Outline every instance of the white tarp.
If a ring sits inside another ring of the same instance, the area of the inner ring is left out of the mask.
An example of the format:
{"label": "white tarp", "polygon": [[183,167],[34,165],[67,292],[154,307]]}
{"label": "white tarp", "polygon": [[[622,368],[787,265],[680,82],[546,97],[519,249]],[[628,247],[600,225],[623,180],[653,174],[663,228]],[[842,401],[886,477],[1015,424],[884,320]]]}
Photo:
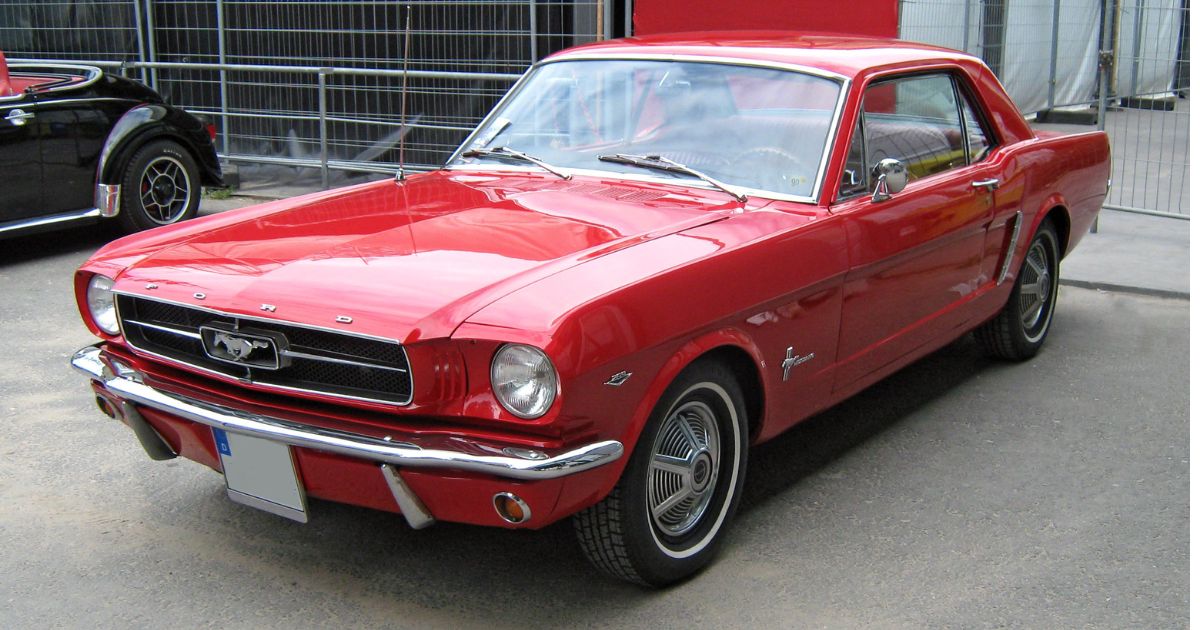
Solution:
{"label": "white tarp", "polygon": [[[1030,113],[1056,106],[1085,103],[1094,100],[1098,75],[1098,45],[1100,37],[1101,5],[1096,1],[1064,0],[1060,2],[1056,62],[1051,63],[1054,40],[1053,20],[1054,2],[1046,0],[1012,0],[1007,4],[1005,43],[1001,77],[1008,92],[1024,113]],[[1050,74],[1052,65],[1055,69],[1055,82],[1051,104]]]}
{"label": "white tarp", "polygon": [[[1164,93],[1172,89],[1178,52],[1182,12],[1179,0],[1122,0],[1115,22],[1118,31],[1116,37],[1117,45],[1116,96],[1144,96]],[[1137,85],[1134,89],[1135,74]]]}
{"label": "white tarp", "polygon": [[[1004,43],[998,74],[1007,91],[1023,112],[1030,114],[1050,107],[1051,89],[1050,79],[1053,38],[1054,0],[1011,0],[1006,3]],[[1093,100],[1096,89],[1101,12],[1101,3],[1094,0],[1060,0],[1053,106],[1085,103]],[[983,10],[981,0],[904,0],[901,18],[901,38],[961,49],[965,39],[968,53],[982,56],[981,17]]]}

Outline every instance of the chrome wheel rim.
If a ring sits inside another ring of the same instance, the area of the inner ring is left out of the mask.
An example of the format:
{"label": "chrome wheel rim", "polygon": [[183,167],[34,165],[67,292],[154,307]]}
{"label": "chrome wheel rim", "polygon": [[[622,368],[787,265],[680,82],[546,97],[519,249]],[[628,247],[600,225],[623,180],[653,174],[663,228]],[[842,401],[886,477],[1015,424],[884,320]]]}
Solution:
{"label": "chrome wheel rim", "polygon": [[1052,306],[1054,280],[1046,248],[1042,240],[1037,240],[1030,248],[1021,272],[1019,303],[1022,324],[1029,336],[1035,338],[1040,335],[1040,329],[1048,318],[1044,316]]}
{"label": "chrome wheel rim", "polygon": [[180,162],[170,156],[160,156],[151,161],[144,169],[139,181],[140,202],[146,216],[153,222],[164,225],[176,222],[184,215],[190,205],[193,192],[193,187],[186,170]]}
{"label": "chrome wheel rim", "polygon": [[705,514],[717,487],[720,470],[720,439],[716,416],[708,405],[699,401],[690,401],[675,409],[661,426],[655,439],[647,486],[647,509],[656,528],[660,533],[673,537],[685,535],[694,529]]}

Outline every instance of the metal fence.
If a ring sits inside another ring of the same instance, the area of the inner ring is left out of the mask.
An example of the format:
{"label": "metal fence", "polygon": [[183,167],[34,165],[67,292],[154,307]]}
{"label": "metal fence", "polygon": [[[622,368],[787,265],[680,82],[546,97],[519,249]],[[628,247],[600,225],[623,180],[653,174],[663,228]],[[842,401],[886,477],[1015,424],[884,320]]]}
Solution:
{"label": "metal fence", "polygon": [[1035,127],[1071,131],[1090,124],[1109,132],[1113,153],[1113,181],[1106,208],[1188,219],[1190,214],[1189,111],[1190,84],[1187,80],[1190,62],[1190,0],[901,0],[900,38],[931,43],[966,51],[985,59],[1023,112],[1036,118]]}
{"label": "metal fence", "polygon": [[[174,103],[218,122],[218,149],[226,160],[320,167],[327,183],[329,169],[392,172],[400,160],[398,145],[401,134],[407,134],[405,161],[418,168],[439,165],[532,62],[559,49],[605,37],[605,0],[75,0],[7,2],[0,6],[0,47],[13,61],[82,60],[136,74]],[[406,126],[401,115],[401,89],[405,57],[406,21],[411,16]]]}
{"label": "metal fence", "polygon": [[[220,154],[228,160],[319,167],[327,184],[330,169],[391,172],[399,162],[398,140],[405,133],[406,162],[419,168],[439,165],[532,61],[565,47],[602,38],[613,32],[613,15],[629,29],[629,0],[30,0],[0,3],[0,48],[13,60],[76,60],[114,67],[139,76],[177,104],[218,121]],[[1190,0],[901,0],[900,37],[942,45],[978,55],[992,67],[1022,110],[1048,126],[1068,121],[1103,127],[1112,137],[1114,165],[1109,207],[1186,218],[1190,215],[1189,117]],[[400,102],[407,6],[412,18],[407,117],[402,120]]]}

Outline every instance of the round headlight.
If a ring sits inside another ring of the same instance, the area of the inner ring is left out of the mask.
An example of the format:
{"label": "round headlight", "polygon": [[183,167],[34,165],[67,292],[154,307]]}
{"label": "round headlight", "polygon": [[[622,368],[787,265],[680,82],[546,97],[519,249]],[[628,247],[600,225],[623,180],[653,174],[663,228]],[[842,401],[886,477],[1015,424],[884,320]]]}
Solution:
{"label": "round headlight", "polygon": [[96,274],[89,281],[87,292],[87,302],[89,311],[94,322],[101,330],[114,336],[119,333],[114,297],[112,292],[113,280],[105,276]]}
{"label": "round headlight", "polygon": [[545,414],[553,403],[557,393],[557,375],[554,367],[544,351],[526,345],[510,344],[502,347],[494,357],[491,369],[492,388],[499,402],[512,414],[523,419],[532,419]]}

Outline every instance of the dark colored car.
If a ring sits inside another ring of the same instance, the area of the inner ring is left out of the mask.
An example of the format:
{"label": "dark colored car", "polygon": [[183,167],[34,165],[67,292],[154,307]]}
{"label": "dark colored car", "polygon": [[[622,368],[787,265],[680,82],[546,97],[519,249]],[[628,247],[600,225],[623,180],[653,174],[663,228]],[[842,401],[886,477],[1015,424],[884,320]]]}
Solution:
{"label": "dark colored car", "polygon": [[128,233],[195,217],[203,186],[220,186],[222,181],[211,128],[195,116],[166,103],[162,97],[143,84],[84,65],[8,65],[0,53],[0,192],[0,238],[114,217]]}

